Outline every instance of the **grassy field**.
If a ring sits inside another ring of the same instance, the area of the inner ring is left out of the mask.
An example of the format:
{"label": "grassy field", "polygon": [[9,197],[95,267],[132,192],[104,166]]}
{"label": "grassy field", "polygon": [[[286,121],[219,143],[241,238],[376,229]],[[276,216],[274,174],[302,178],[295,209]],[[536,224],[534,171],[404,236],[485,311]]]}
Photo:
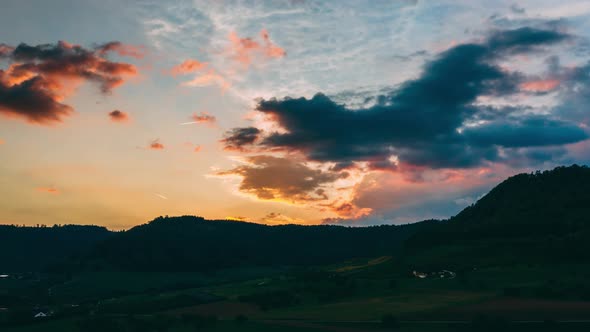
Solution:
{"label": "grassy field", "polygon": [[[390,317],[403,331],[486,331],[487,327],[504,331],[589,331],[590,325],[584,322],[552,322],[579,320],[590,322],[590,301],[584,299],[586,280],[590,280],[590,268],[586,266],[565,266],[547,268],[539,266],[481,267],[459,272],[452,278],[432,274],[424,279],[413,277],[411,268],[388,256],[368,260],[357,260],[324,267],[301,269],[262,269],[234,270],[209,274],[185,273],[89,273],[68,278],[52,276],[34,277],[21,280],[10,280],[5,288],[0,288],[0,296],[26,294],[19,305],[26,306],[36,301],[50,300],[45,305],[55,309],[58,315],[48,321],[31,321],[19,327],[0,326],[2,332],[103,331],[367,331],[391,331],[383,317]],[[75,301],[83,303],[77,311],[68,312],[61,309]]]}

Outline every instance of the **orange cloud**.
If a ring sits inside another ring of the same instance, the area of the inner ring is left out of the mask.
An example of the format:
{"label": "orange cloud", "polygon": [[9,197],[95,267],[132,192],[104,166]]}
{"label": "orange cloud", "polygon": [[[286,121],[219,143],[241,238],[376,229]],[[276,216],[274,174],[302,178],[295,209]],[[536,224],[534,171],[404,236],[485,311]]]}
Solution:
{"label": "orange cloud", "polygon": [[521,89],[526,91],[533,92],[547,92],[552,90],[556,88],[560,83],[560,81],[556,79],[547,79],[545,80],[537,80],[525,82],[520,84]]}
{"label": "orange cloud", "polygon": [[261,29],[260,36],[261,41],[257,41],[250,37],[242,38],[237,35],[237,33],[233,32],[229,34],[230,46],[227,51],[233,59],[247,67],[257,58],[278,58],[283,57],[287,54],[285,50],[272,42],[266,29]]}
{"label": "orange cloud", "polygon": [[6,144],[4,143],[6,142],[2,139],[0,139],[0,145]]}
{"label": "orange cloud", "polygon": [[153,150],[161,150],[165,149],[164,145],[158,141],[160,140],[158,138],[150,143],[149,148]]}
{"label": "orange cloud", "polygon": [[202,149],[203,148],[199,145],[196,145],[193,150],[193,152],[197,153],[201,151]]}
{"label": "orange cloud", "polygon": [[176,66],[175,66],[171,69],[171,73],[173,76],[180,75],[184,75],[202,70],[207,66],[207,64],[194,59],[188,59]]}
{"label": "orange cloud", "polygon": [[229,216],[225,218],[225,220],[234,221],[240,221],[242,222],[247,220],[247,218],[242,216]]}
{"label": "orange cloud", "polygon": [[55,194],[59,194],[59,192],[56,188],[52,187],[39,187],[35,189],[37,190],[36,191],[43,193],[47,193],[57,195]]}
{"label": "orange cloud", "polygon": [[228,170],[216,172],[216,176],[234,176],[240,178],[239,191],[253,196],[261,200],[270,200],[294,203],[301,203],[323,201],[329,199],[321,187],[347,177],[349,173],[324,171],[310,167],[304,163],[296,160],[265,155],[246,157],[247,164]]}
{"label": "orange cloud", "polygon": [[304,220],[297,218],[293,218],[282,214],[280,213],[272,212],[267,214],[267,215],[260,219],[260,222],[265,224],[274,225],[296,224],[300,224],[304,223]]}
{"label": "orange cloud", "polygon": [[117,122],[121,123],[124,122],[128,122],[130,119],[127,113],[119,110],[114,110],[108,113],[109,117],[112,122]]}

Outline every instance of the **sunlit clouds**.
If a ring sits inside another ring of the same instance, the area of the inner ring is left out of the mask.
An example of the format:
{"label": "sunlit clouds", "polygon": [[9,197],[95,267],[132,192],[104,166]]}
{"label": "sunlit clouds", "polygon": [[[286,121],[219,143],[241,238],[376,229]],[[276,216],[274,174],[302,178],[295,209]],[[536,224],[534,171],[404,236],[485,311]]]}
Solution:
{"label": "sunlit clouds", "polygon": [[222,51],[211,51],[208,56],[214,60],[210,62],[203,62],[196,59],[187,59],[172,68],[169,72],[174,76],[184,76],[191,75],[192,79],[187,80],[181,83],[182,86],[195,87],[217,86],[223,91],[227,91],[232,85],[232,81],[240,81],[244,71],[246,71],[253,65],[263,64],[268,61],[274,58],[280,58],[286,56],[286,51],[271,40],[267,29],[262,29],[256,38],[246,37],[241,37],[233,30],[228,36],[228,41]]}
{"label": "sunlit clouds", "polygon": [[235,32],[231,32],[229,35],[229,39],[231,43],[226,50],[229,57],[247,68],[255,62],[258,61],[265,61],[269,59],[283,57],[287,54],[285,50],[272,42],[266,29],[262,29],[259,34],[258,38],[245,37],[241,37]]}
{"label": "sunlit clouds", "polygon": [[171,70],[171,74],[174,75],[184,75],[197,72],[205,68],[208,64],[197,61],[199,60],[192,59],[188,59],[176,66],[174,66]]}
{"label": "sunlit clouds", "polygon": [[523,90],[533,92],[547,92],[553,90],[558,87],[560,81],[556,79],[547,79],[545,80],[539,80],[523,82],[520,86]]}
{"label": "sunlit clouds", "polygon": [[20,118],[30,123],[45,125],[50,125],[62,122],[74,113],[73,107],[64,103],[65,99],[73,94],[80,85],[85,82],[91,82],[97,85],[103,94],[109,94],[114,89],[123,84],[128,78],[137,74],[136,66],[128,63],[111,61],[107,57],[110,52],[117,52],[123,55],[137,56],[138,52],[124,51],[125,46],[117,42],[109,43],[90,48],[86,48],[63,41],[53,44],[43,44],[34,46],[22,43],[15,47],[3,45],[2,56],[10,64],[6,70],[0,68],[0,113],[6,116]]}
{"label": "sunlit clouds", "polygon": [[[590,13],[586,1],[572,0],[565,4],[523,0],[514,2],[408,1],[339,2],[335,1],[217,1],[183,0],[172,3],[149,0],[125,4],[80,2],[72,9],[60,3],[52,4],[51,27],[33,14],[22,22],[22,12],[31,12],[28,4],[16,1],[0,11],[0,26],[8,32],[0,42],[0,181],[5,202],[0,202],[0,219],[23,223],[80,223],[111,224],[123,229],[162,215],[196,214],[209,219],[227,219],[267,223],[370,225],[449,217],[477,199],[499,181],[513,174],[572,164],[589,164],[590,106]],[[75,7],[96,13],[96,17],[79,16]]]}

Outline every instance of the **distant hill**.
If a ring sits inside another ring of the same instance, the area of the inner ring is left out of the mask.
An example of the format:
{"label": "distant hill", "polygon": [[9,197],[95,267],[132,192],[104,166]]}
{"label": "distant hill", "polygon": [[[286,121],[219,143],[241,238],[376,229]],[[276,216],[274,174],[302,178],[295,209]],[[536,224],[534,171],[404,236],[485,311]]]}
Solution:
{"label": "distant hill", "polygon": [[71,225],[50,227],[25,227],[6,225],[0,225],[0,273],[7,272],[39,271],[53,264],[61,262],[65,259],[82,253],[88,250],[97,243],[108,238],[114,234],[103,227]]}
{"label": "distant hill", "polygon": [[378,256],[392,253],[399,250],[404,240],[416,231],[421,225],[360,227],[283,225],[279,226],[270,226],[252,223],[221,220],[214,221],[192,216],[166,218],[160,217],[147,224],[135,227],[98,244],[92,251],[87,260],[92,269],[116,269],[140,271],[196,271],[243,266],[286,266],[324,264],[337,262],[353,258]]}
{"label": "distant hill", "polygon": [[549,171],[515,175],[501,183],[473,205],[466,208],[457,215],[447,220],[437,222],[411,237],[406,243],[407,252],[416,255],[431,264],[474,264],[524,262],[559,262],[582,261],[590,258],[590,167],[574,165],[569,167],[558,167]]}
{"label": "distant hill", "polygon": [[590,260],[590,168],[574,165],[549,171],[515,175],[507,179],[474,204],[448,220],[423,222],[400,226],[349,227],[335,226],[303,226],[293,225],[271,226],[252,223],[221,220],[214,221],[192,216],[172,217],[159,217],[149,223],[135,227],[127,231],[114,233],[97,226],[31,227],[0,226],[0,271],[35,271],[48,267],[59,270],[195,271],[201,271],[244,266],[304,266],[334,263],[350,259],[396,254],[406,260],[407,264],[433,268],[448,267],[466,267],[517,263],[544,264],[575,262],[586,262]]}

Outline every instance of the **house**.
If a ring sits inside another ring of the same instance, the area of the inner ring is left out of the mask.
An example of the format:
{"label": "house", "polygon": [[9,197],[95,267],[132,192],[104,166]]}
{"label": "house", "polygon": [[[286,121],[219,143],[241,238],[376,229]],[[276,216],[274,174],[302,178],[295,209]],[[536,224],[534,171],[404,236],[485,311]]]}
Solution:
{"label": "house", "polygon": [[49,314],[44,312],[38,312],[38,313],[34,315],[34,318],[44,318],[49,317]]}

